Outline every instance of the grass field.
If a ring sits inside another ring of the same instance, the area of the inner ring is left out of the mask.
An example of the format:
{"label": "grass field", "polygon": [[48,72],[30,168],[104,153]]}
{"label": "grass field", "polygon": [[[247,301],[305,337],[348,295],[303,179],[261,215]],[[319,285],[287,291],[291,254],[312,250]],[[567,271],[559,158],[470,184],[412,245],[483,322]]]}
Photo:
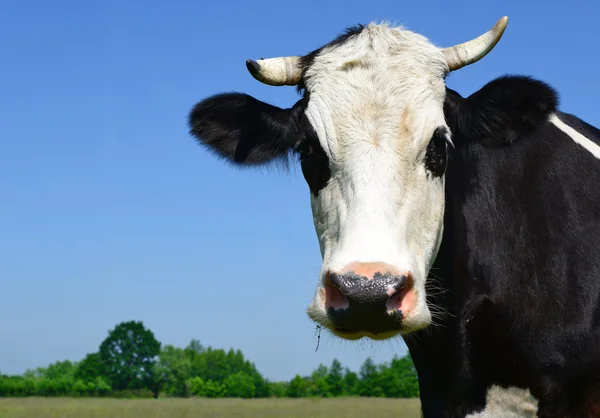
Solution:
{"label": "grass field", "polygon": [[311,399],[254,399],[250,400],[232,399],[144,399],[137,400],[123,399],[48,398],[0,398],[0,418],[94,418],[98,417],[123,418],[141,417],[148,418],[193,418],[266,417],[376,417],[415,418],[419,417],[419,399],[353,398]]}

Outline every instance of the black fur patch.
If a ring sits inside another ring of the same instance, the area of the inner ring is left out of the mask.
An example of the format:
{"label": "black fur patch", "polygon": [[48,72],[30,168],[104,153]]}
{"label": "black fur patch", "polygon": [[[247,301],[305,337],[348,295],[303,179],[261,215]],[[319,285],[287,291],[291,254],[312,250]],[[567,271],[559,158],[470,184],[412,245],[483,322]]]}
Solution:
{"label": "black fur patch", "polygon": [[427,147],[425,158],[425,168],[435,177],[440,177],[445,173],[448,159],[448,147],[449,145],[447,137],[448,133],[446,128],[437,127]]}
{"label": "black fur patch", "polygon": [[302,124],[302,131],[304,136],[298,146],[306,152],[299,151],[301,167],[303,175],[312,193],[317,196],[319,191],[326,186],[331,176],[329,164],[329,159],[321,146],[317,135],[312,126],[309,122],[306,117],[303,117]]}
{"label": "black fur patch", "polygon": [[490,147],[509,145],[530,134],[538,127],[545,123],[549,115],[556,110],[559,104],[559,98],[557,92],[546,83],[524,76],[503,76],[492,81],[466,99],[462,99],[460,95],[453,90],[447,89],[447,95],[445,109],[448,121],[452,128],[453,133],[458,133],[462,136]]}
{"label": "black fur patch", "polygon": [[504,77],[490,83],[466,99],[449,89],[444,111],[456,146],[446,170],[446,198],[443,238],[433,270],[443,291],[427,295],[428,302],[447,314],[436,325],[405,339],[414,358],[419,377],[424,417],[460,417],[484,408],[487,390],[491,385],[527,387],[539,401],[538,417],[592,417],[600,413],[600,280],[600,260],[598,256],[600,245],[600,165],[585,150],[547,120],[551,111],[594,142],[600,143],[600,130],[573,116],[557,111],[557,94],[545,84],[526,77]]}
{"label": "black fur patch", "polygon": [[298,154],[303,175],[312,193],[316,195],[327,183],[330,177],[329,162],[327,155],[321,147],[317,136],[304,113],[308,98],[301,99],[290,109],[283,109],[260,101],[246,94],[234,93],[225,93],[210,97],[196,104],[189,115],[190,134],[196,138],[198,142],[218,156],[234,164],[243,166],[267,164],[273,161],[288,162],[290,154],[294,152]]}
{"label": "black fur patch", "polygon": [[292,148],[300,135],[299,120],[304,108],[304,101],[299,101],[290,109],[283,109],[258,100],[246,94],[234,93],[225,93],[210,97],[198,103],[190,112],[188,121],[191,134],[203,145],[220,157],[239,165],[251,165],[264,164],[276,159],[287,159]]}

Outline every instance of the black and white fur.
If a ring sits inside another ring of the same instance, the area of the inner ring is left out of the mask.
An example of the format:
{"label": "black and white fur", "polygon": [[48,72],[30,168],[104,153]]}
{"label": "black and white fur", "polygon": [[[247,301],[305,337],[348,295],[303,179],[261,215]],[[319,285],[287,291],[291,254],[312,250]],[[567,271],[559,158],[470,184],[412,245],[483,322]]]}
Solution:
{"label": "black and white fur", "polygon": [[[497,78],[466,99],[444,86],[446,68],[439,50],[421,36],[403,29],[373,24],[354,28],[330,44],[305,57],[300,100],[289,110],[270,105],[243,94],[218,95],[200,102],[190,113],[191,133],[216,154],[239,165],[263,164],[297,155],[310,191],[315,225],[323,257],[323,271],[340,268],[353,261],[380,261],[413,274],[418,304],[397,332],[403,334],[418,371],[424,417],[474,417],[509,416],[509,409],[530,417],[534,407],[539,417],[600,417],[600,131],[576,117],[559,111],[557,94],[549,85],[528,77],[508,76]],[[329,324],[323,305],[321,276],[308,314],[327,328]],[[445,291],[426,294],[426,280]],[[446,313],[432,324],[432,309]],[[428,276],[435,262],[435,279]]]}
{"label": "black and white fur", "polygon": [[445,103],[445,112],[456,148],[451,156],[446,177],[445,235],[435,265],[439,283],[447,292],[433,296],[427,302],[447,309],[448,314],[440,326],[409,336],[406,340],[418,370],[425,416],[464,416],[485,407],[487,390],[496,387],[518,387],[530,391],[539,406],[538,417],[587,417],[600,415],[600,187],[600,161],[595,157],[600,147],[600,131],[577,118],[559,111],[557,93],[548,85],[530,78],[513,76],[496,79],[465,100],[449,89]]}

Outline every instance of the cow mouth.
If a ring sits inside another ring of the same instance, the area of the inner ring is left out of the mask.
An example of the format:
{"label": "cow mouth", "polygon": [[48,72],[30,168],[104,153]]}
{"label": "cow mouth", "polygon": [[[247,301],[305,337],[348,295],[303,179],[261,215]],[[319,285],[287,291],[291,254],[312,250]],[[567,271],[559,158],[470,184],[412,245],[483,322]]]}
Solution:
{"label": "cow mouth", "polygon": [[[430,325],[431,315],[427,305],[423,306],[420,302],[423,296],[420,288],[416,284],[416,279],[410,274],[403,280],[391,280],[384,282],[380,288],[387,290],[383,293],[374,293],[372,298],[356,298],[357,293],[356,288],[362,284],[354,284],[353,291],[348,291],[347,286],[335,286],[340,280],[331,282],[326,274],[322,283],[315,295],[307,310],[308,316],[320,326],[326,329],[339,338],[346,340],[358,340],[364,338],[375,340],[383,340],[410,334]],[[369,290],[370,282],[364,289]]]}
{"label": "cow mouth", "polygon": [[335,327],[330,330],[333,334],[345,340],[349,340],[353,341],[362,339],[367,338],[376,341],[387,340],[398,336],[402,334],[402,329],[393,330],[389,330],[381,332],[360,331],[356,331],[349,329]]}

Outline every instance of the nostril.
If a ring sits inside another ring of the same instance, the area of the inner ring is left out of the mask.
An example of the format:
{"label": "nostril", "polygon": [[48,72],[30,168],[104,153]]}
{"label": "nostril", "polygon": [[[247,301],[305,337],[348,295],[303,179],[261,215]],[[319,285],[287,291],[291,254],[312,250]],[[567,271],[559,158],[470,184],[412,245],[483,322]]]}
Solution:
{"label": "nostril", "polygon": [[343,309],[347,309],[349,306],[349,302],[348,297],[327,277],[325,285],[325,308],[327,311],[330,307],[336,310]]}
{"label": "nostril", "polygon": [[386,308],[390,311],[400,310],[404,315],[406,315],[413,310],[416,303],[415,297],[412,277],[405,277],[404,284],[391,293],[386,303]]}

